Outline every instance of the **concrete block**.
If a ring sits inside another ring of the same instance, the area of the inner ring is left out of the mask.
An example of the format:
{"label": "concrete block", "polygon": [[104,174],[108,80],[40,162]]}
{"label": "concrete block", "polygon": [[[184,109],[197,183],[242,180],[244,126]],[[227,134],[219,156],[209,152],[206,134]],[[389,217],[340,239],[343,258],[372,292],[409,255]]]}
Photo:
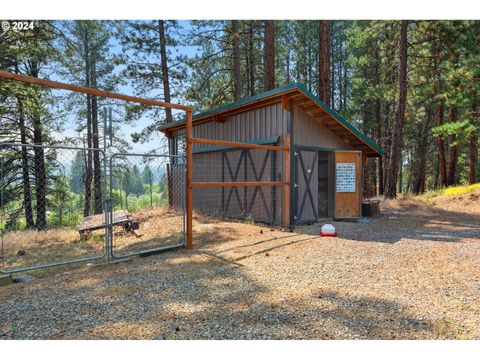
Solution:
{"label": "concrete block", "polygon": [[14,283],[14,282],[11,275],[2,275],[4,274],[0,275],[0,286],[4,286],[9,285]]}

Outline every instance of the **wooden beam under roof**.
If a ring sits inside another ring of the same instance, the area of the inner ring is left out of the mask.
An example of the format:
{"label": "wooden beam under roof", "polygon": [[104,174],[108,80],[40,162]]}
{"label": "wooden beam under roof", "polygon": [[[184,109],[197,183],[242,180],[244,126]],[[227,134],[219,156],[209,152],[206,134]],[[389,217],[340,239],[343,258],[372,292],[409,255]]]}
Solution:
{"label": "wooden beam under roof", "polygon": [[296,101],[296,105],[301,106],[306,103],[312,102],[310,101],[312,100],[307,97],[304,97]]}
{"label": "wooden beam under roof", "polygon": [[291,110],[291,103],[290,101],[291,97],[286,96],[282,96],[282,107],[283,107],[285,111],[290,112]]}

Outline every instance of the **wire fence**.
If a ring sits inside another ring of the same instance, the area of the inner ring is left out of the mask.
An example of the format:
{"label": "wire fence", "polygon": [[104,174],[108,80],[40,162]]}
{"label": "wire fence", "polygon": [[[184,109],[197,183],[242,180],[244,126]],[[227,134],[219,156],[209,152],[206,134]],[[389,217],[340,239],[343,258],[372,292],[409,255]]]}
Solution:
{"label": "wire fence", "polygon": [[[181,246],[184,242],[184,193],[184,165],[175,157],[165,155],[115,154],[109,157],[101,150],[72,147],[1,143],[0,148],[0,272],[7,273],[98,259],[108,256],[120,257],[133,255],[174,245]],[[172,207],[173,202],[181,206]],[[175,176],[168,175],[173,171]]]}
{"label": "wire fence", "polygon": [[104,179],[105,155],[102,150],[69,147],[16,144],[0,144],[0,220],[1,260],[2,270],[25,269],[72,262],[88,259],[101,258],[105,253],[105,226],[99,227],[86,242],[81,239],[77,227],[84,218],[94,214],[105,219],[105,192],[106,188]]}
{"label": "wire fence", "polygon": [[[229,219],[237,219],[249,222],[258,222],[272,224],[281,224],[283,196],[281,187],[268,185],[273,182],[282,182],[281,163],[282,159],[278,151],[255,149],[244,149],[235,148],[219,151],[193,153],[193,181],[204,185],[193,189],[193,209],[198,214]],[[210,183],[221,183],[221,186],[210,186]],[[259,186],[251,186],[250,183],[259,183]],[[239,182],[240,186],[236,186],[231,184]]]}
{"label": "wire fence", "polygon": [[110,160],[110,185],[112,241],[112,256],[119,257],[183,245],[185,240],[184,191],[185,164],[184,158],[164,155],[124,154],[114,154]]}

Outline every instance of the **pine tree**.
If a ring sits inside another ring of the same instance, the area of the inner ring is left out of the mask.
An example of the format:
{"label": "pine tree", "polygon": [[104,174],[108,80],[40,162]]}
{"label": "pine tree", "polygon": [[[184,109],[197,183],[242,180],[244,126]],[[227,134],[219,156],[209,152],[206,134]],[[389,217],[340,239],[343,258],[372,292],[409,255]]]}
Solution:
{"label": "pine tree", "polygon": [[402,166],[401,161],[401,152],[403,144],[403,131],[405,119],[405,112],[407,92],[407,60],[408,42],[407,37],[408,33],[408,21],[402,20],[399,26],[399,55],[398,78],[398,86],[399,90],[398,101],[395,111],[395,120],[390,151],[390,165],[387,180],[385,195],[390,198],[395,198],[397,194],[397,184],[399,168]]}
{"label": "pine tree", "polygon": [[[187,78],[187,73],[185,65],[186,57],[175,52],[176,47],[181,45],[181,39],[180,35],[181,29],[177,21],[152,20],[150,21],[124,21],[117,24],[116,37],[122,45],[122,54],[117,56],[116,63],[124,66],[121,75],[125,83],[132,85],[136,96],[152,98],[167,102],[179,97],[183,88],[183,84]],[[148,141],[156,128],[164,122],[170,122],[175,119],[170,108],[148,107],[132,104],[126,106],[126,115],[127,121],[134,122],[143,115],[147,116],[152,122],[131,136],[134,142],[143,142]]]}
{"label": "pine tree", "polygon": [[319,21],[319,67],[320,65],[319,74],[319,89],[318,91],[320,100],[321,100],[328,105],[332,104],[331,103],[330,70],[331,42],[330,21],[321,20],[323,21]]}
{"label": "pine tree", "polygon": [[[109,49],[109,44],[112,34],[108,24],[102,21],[81,21],[65,22],[63,25],[67,41],[62,44],[64,55],[61,59],[63,66],[63,74],[73,82],[82,86],[112,90],[117,80],[112,74],[113,69],[112,58]],[[106,100],[90,95],[85,96],[73,93],[70,97],[75,101],[73,105],[77,107],[80,132],[86,131],[86,141],[83,145],[91,149],[100,149],[100,141],[99,125],[100,113],[99,109]],[[84,216],[89,216],[92,209],[95,214],[103,213],[102,167],[99,150],[86,151]]]}
{"label": "pine tree", "polygon": [[275,20],[265,20],[264,45],[264,70],[265,90],[272,90],[275,86]]}

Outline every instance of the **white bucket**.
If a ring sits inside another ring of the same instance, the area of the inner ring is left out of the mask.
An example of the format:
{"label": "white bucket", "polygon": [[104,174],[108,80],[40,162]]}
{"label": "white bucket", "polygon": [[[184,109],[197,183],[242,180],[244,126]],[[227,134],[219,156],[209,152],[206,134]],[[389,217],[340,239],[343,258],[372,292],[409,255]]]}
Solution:
{"label": "white bucket", "polygon": [[331,224],[324,224],[321,229],[320,236],[322,236],[333,237],[337,235],[335,227]]}

